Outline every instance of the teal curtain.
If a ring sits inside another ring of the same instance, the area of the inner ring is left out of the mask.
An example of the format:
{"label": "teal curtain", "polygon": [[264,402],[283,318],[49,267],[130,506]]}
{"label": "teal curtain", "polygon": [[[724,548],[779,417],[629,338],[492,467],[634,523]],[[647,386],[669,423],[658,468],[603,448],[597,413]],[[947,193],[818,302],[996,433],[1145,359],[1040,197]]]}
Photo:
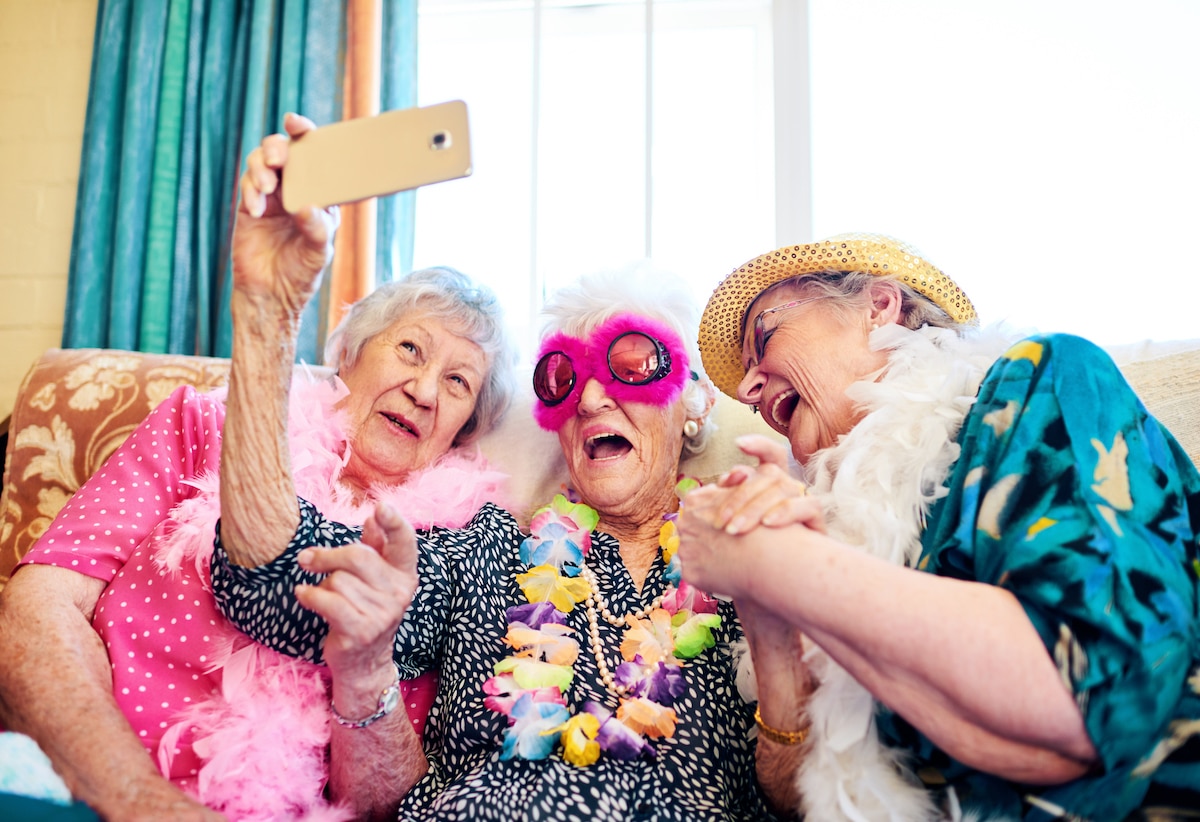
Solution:
{"label": "teal curtain", "polygon": [[[417,106],[417,0],[409,2],[387,4],[384,8],[382,34],[381,111]],[[387,282],[412,269],[416,190],[379,199],[377,215],[376,278],[378,282]]]}
{"label": "teal curtain", "polygon": [[[100,347],[227,356],[229,352],[229,243],[236,207],[236,184],[245,157],[266,133],[281,130],[283,113],[298,110],[323,125],[341,119],[347,0],[99,0],[74,228],[63,339],[64,347]],[[384,108],[414,104],[416,0],[386,0],[385,11]],[[396,260],[411,259],[412,201],[394,207],[380,224],[380,242]],[[319,363],[322,307],[314,303],[302,324],[299,358]]]}

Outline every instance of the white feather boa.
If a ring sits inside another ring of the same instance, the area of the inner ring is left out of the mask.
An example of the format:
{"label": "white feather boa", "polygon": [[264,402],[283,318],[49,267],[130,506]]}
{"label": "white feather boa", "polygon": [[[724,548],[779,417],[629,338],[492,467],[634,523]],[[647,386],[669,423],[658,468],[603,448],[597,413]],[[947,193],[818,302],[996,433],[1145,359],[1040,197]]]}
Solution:
{"label": "white feather boa", "polygon": [[[872,332],[871,347],[892,352],[884,372],[852,385],[848,394],[867,412],[863,419],[834,445],[813,455],[802,471],[811,491],[823,499],[829,534],[835,538],[895,564],[914,565],[921,553],[921,535],[929,507],[948,492],[943,484],[960,452],[955,438],[988,368],[1015,339],[1010,333],[997,329],[971,333],[966,339],[946,330],[925,328],[914,332],[892,324]],[[808,662],[820,682],[806,709],[812,722],[809,748],[797,775],[802,811],[809,819],[899,822],[962,818],[956,808],[940,810],[905,764],[905,752],[887,747],[880,742],[874,722],[876,702],[870,693],[818,647],[811,648]]]}

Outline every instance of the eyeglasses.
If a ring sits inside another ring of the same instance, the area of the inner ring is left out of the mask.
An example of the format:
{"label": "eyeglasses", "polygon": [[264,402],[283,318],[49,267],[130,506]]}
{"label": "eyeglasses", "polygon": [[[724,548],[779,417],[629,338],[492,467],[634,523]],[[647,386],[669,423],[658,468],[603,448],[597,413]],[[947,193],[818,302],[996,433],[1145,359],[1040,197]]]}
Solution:
{"label": "eyeglasses", "polygon": [[[627,331],[614,338],[608,347],[607,356],[608,369],[614,379],[627,385],[645,385],[662,379],[671,372],[671,355],[666,346],[660,341],[642,332]],[[544,405],[553,406],[563,402],[573,390],[577,379],[575,367],[570,357],[562,351],[547,352],[538,362],[533,372],[533,385],[535,394]]]}
{"label": "eyeglasses", "polygon": [[768,314],[772,314],[787,310],[819,300],[826,299],[826,294],[821,296],[806,298],[792,301],[763,310],[754,320],[753,329],[753,342],[756,364],[761,361],[764,356],[767,342],[778,326],[773,327],[768,331],[765,326],[764,319]]}

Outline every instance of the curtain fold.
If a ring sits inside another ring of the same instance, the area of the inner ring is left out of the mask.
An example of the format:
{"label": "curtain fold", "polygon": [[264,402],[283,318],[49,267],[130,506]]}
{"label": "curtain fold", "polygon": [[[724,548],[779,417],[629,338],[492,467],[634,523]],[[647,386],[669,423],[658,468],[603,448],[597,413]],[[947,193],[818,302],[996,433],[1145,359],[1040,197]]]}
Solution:
{"label": "curtain fold", "polygon": [[[381,110],[386,111],[417,106],[417,37],[418,25],[416,0],[409,2],[384,4],[382,25]],[[379,200],[377,217],[376,278],[378,282],[389,282],[412,269],[415,223],[416,191],[407,191]]]}
{"label": "curtain fold", "polygon": [[[63,347],[105,347],[227,356],[229,352],[230,238],[236,210],[236,184],[245,155],[268,133],[282,129],[283,113],[298,110],[322,125],[342,118],[347,0],[171,0],[165,9],[161,0],[99,0],[71,253]],[[303,318],[299,358],[318,363],[324,336],[322,307],[314,302]],[[407,54],[387,53],[382,70],[384,78],[398,65],[415,75],[415,36]],[[385,17],[410,15],[415,32],[416,0],[385,0]]]}

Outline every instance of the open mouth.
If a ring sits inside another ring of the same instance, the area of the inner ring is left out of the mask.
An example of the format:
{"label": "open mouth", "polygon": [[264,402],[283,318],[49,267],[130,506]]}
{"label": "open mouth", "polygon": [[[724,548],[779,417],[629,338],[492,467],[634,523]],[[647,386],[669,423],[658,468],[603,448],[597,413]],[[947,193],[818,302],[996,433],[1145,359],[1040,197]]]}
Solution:
{"label": "open mouth", "polygon": [[785,434],[789,431],[790,420],[799,403],[799,396],[795,389],[789,388],[777,395],[770,406],[769,414],[775,428]]}
{"label": "open mouth", "polygon": [[632,444],[625,438],[613,433],[605,433],[588,438],[584,445],[585,454],[589,460],[596,461],[618,459],[623,457],[632,451]]}
{"label": "open mouth", "polygon": [[383,412],[382,415],[393,425],[414,438],[419,438],[419,432],[412,425],[402,418]]}

